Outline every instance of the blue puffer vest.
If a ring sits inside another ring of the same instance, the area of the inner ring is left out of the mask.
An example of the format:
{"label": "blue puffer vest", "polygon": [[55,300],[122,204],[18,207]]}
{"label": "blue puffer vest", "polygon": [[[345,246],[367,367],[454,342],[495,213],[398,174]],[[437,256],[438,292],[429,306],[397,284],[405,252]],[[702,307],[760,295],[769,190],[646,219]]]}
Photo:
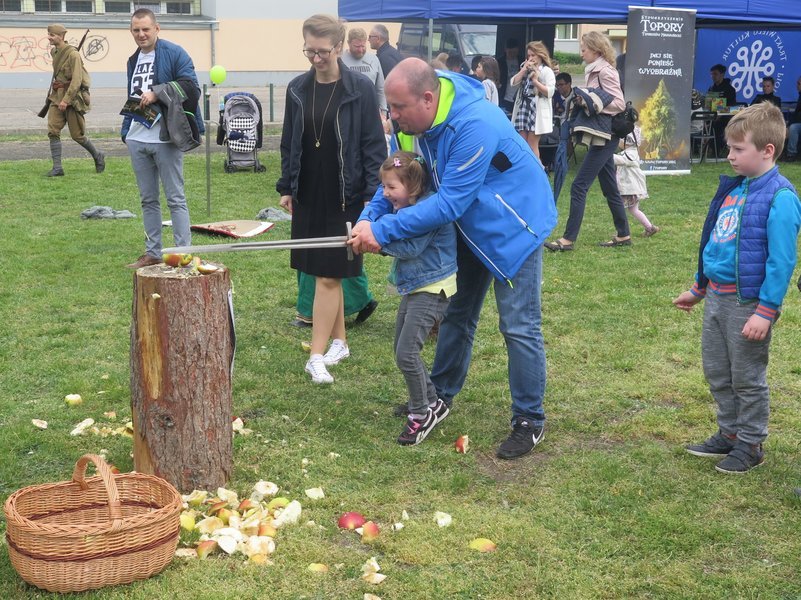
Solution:
{"label": "blue puffer vest", "polygon": [[[770,171],[748,183],[746,190],[746,197],[737,231],[737,245],[735,270],[737,279],[736,283],[738,302],[753,302],[758,301],[760,290],[765,278],[765,268],[768,255],[767,230],[767,220],[775,196],[781,189],[788,189],[796,193],[792,184],[778,172],[778,167],[774,167]],[[717,220],[719,210],[726,197],[744,181],[744,177],[730,177],[721,175],[719,188],[711,203],[704,225],[700,245],[698,263],[698,288],[706,289],[709,279],[704,275],[703,254]]]}

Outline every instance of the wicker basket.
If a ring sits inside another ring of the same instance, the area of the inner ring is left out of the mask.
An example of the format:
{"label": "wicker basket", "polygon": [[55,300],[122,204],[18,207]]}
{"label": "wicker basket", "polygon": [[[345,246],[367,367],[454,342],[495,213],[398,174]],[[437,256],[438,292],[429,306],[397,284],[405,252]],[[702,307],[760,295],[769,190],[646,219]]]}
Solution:
{"label": "wicker basket", "polygon": [[[21,577],[28,583],[52,592],[74,592],[145,579],[163,570],[173,557],[178,542],[182,501],[178,491],[166,481],[155,476],[133,473],[115,475],[101,457],[88,454],[80,458],[75,466],[72,481],[30,486],[17,491],[8,498],[4,508],[7,520],[7,543],[12,564]],[[100,476],[85,478],[88,462],[94,463]]]}

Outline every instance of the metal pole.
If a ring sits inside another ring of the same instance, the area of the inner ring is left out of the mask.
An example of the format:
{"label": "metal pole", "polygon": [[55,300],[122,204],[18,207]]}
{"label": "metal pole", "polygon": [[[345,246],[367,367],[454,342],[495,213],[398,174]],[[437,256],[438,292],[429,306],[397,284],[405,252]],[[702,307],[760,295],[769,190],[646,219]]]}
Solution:
{"label": "metal pole", "polygon": [[433,59],[433,36],[434,22],[433,18],[429,18],[428,22],[429,26],[428,35],[428,63]]}
{"label": "metal pole", "polygon": [[211,130],[210,107],[210,93],[207,84],[203,84],[204,106],[204,113],[206,117],[205,127],[206,131],[205,150],[206,148],[206,183],[207,205],[207,216],[211,218],[211,187],[210,164],[210,142]]}
{"label": "metal pole", "polygon": [[270,82],[269,87],[269,118],[270,122],[274,122],[274,84]]}

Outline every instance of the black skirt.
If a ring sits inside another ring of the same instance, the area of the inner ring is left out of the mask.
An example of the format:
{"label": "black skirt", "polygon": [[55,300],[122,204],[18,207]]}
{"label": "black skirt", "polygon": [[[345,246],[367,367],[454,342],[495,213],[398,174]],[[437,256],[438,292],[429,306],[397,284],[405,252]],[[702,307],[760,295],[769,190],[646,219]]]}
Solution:
{"label": "black skirt", "polygon": [[[345,236],[347,232],[346,221],[355,224],[364,207],[359,203],[349,206],[343,206],[339,168],[338,147],[335,129],[335,118],[342,96],[342,87],[340,81],[338,85],[316,83],[316,95],[313,86],[309,89],[306,105],[312,109],[306,111],[302,141],[302,155],[297,198],[293,198],[292,239],[338,236]],[[349,262],[346,248],[291,250],[291,267],[310,275],[334,278],[344,278],[360,276],[362,269],[362,257],[356,256]],[[344,144],[359,143],[359,140],[343,140]]]}

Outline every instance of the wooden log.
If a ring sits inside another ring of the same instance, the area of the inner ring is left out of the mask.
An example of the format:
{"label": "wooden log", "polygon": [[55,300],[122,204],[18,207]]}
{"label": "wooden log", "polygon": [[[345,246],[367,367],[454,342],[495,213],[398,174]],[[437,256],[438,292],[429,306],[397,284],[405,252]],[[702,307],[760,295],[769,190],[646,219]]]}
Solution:
{"label": "wooden log", "polygon": [[194,489],[215,490],[227,482],[232,471],[232,373],[235,344],[229,272],[224,268],[206,275],[160,265],[137,269],[134,278],[130,357],[132,418],[134,430],[134,468],[138,472],[160,476],[186,494]]}

